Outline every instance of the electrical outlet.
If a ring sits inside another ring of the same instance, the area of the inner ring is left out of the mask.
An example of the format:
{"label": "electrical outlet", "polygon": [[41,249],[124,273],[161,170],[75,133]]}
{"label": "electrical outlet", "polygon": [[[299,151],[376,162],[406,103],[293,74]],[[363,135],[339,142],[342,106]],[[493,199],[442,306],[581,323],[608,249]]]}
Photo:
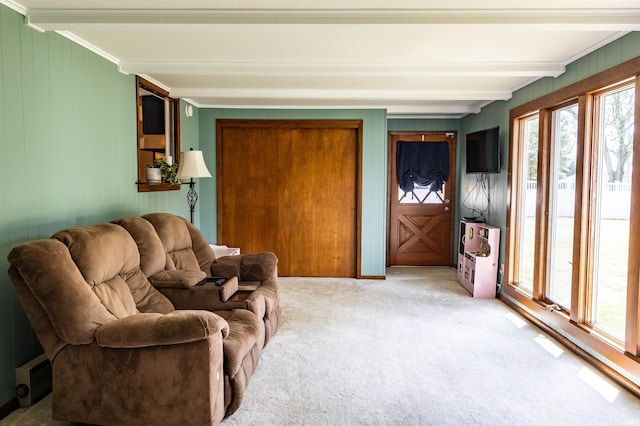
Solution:
{"label": "electrical outlet", "polygon": [[469,191],[469,185],[468,183],[464,183],[463,186],[463,192],[465,192],[465,193]]}
{"label": "electrical outlet", "polygon": [[504,275],[504,263],[501,263],[500,266],[500,275]]}

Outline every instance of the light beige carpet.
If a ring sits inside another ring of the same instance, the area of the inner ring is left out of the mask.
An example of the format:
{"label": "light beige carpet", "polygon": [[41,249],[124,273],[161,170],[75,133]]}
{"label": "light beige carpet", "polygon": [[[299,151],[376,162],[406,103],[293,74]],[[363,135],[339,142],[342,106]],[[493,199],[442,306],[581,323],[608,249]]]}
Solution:
{"label": "light beige carpet", "polygon": [[[364,280],[321,278],[281,278],[283,321],[279,330],[265,349],[241,407],[233,416],[223,421],[223,425],[611,425],[640,425],[640,401],[609,380],[533,326],[524,321],[498,300],[474,299],[455,282],[455,268],[390,268],[386,280]],[[50,402],[48,398],[30,409],[14,412],[0,425],[64,425],[50,419]]]}

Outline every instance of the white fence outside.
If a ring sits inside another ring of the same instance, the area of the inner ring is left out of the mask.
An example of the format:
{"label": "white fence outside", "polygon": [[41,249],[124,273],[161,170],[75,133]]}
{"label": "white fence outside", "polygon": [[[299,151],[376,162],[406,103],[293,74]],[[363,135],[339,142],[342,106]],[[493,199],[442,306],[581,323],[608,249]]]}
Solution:
{"label": "white fence outside", "polygon": [[[630,183],[625,183],[614,182],[612,183],[604,183],[601,195],[601,217],[604,219],[628,219],[630,216],[630,198],[631,187]],[[557,189],[557,205],[559,217],[571,217],[574,215],[575,193],[575,182],[559,182]],[[526,186],[526,208],[525,212],[527,217],[535,216],[537,181],[527,181]]]}

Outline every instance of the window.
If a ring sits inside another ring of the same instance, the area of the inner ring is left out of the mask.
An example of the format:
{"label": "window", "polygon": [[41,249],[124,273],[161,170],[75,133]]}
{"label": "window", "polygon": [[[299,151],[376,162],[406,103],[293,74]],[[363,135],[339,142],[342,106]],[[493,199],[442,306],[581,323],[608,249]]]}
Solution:
{"label": "window", "polygon": [[536,212],[536,193],[538,174],[538,135],[539,117],[537,113],[521,120],[522,124],[519,138],[523,142],[519,151],[521,154],[519,164],[521,165],[516,193],[521,197],[518,206],[518,227],[519,235],[517,240],[519,256],[515,264],[517,277],[513,284],[520,290],[529,295],[533,293],[534,271],[535,236]]}
{"label": "window", "polygon": [[[564,335],[569,335],[587,345],[615,364],[629,366],[629,358],[624,353],[640,357],[640,273],[636,261],[640,253],[640,242],[629,237],[640,232],[640,215],[631,216],[631,211],[640,207],[640,157],[633,149],[640,141],[637,92],[640,79],[640,57],[511,110],[511,156],[509,181],[510,199],[506,255],[505,294]],[[640,372],[640,362],[635,367]]]}
{"label": "window", "polygon": [[633,145],[635,91],[633,85],[628,85],[603,92],[595,97],[597,124],[595,139],[596,160],[594,165],[596,177],[596,193],[594,219],[594,267],[592,279],[591,321],[594,326],[604,333],[620,341],[624,340],[627,286],[631,189],[631,181]]}
{"label": "window", "polygon": [[162,158],[177,164],[180,151],[179,110],[179,100],[170,98],[167,91],[137,76],[136,80],[137,122],[137,173],[138,192],[173,190],[179,189],[179,185],[172,185],[165,183],[151,183],[147,177],[147,168],[156,160]]}
{"label": "window", "polygon": [[570,310],[571,302],[572,272],[574,232],[575,189],[577,150],[577,117],[578,107],[576,103],[552,111],[552,126],[550,154],[550,162],[549,209],[547,229],[548,253],[546,266],[548,270],[546,283],[545,296],[550,303],[566,310]]}

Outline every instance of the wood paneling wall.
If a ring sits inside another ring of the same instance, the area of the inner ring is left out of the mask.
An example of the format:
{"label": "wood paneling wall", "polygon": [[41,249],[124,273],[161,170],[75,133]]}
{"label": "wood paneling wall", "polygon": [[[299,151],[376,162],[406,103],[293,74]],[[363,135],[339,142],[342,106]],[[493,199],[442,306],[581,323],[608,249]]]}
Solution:
{"label": "wood paneling wall", "polygon": [[[114,64],[55,33],[39,33],[25,26],[23,16],[0,4],[0,407],[15,397],[15,368],[42,352],[6,273],[8,266],[6,257],[12,247],[24,241],[48,237],[62,228],[111,220],[119,217],[158,211],[167,211],[189,218],[185,189],[163,193],[138,194],[136,186],[135,76],[120,74]],[[197,116],[190,118],[182,117],[184,147],[198,147]]]}
{"label": "wood paneling wall", "polygon": [[[11,247],[23,241],[48,236],[62,228],[112,219],[116,217],[156,211],[168,211],[188,217],[185,190],[166,193],[137,194],[135,186],[135,106],[134,77],[118,74],[115,65],[56,34],[42,34],[25,27],[23,16],[0,4],[0,271],[7,271],[6,256]],[[215,119],[220,118],[270,119],[363,119],[362,275],[383,276],[385,263],[387,199],[386,151],[387,125],[385,110],[277,110],[209,109],[196,110],[194,117],[181,116],[182,149],[201,148],[208,166],[215,164]],[[460,135],[478,128],[496,125],[507,126],[509,109],[636,56],[640,55],[640,32],[633,32],[568,65],[566,74],[555,79],[542,79],[517,91],[509,102],[496,102],[484,108],[480,114],[467,116],[461,120]],[[0,406],[14,397],[14,367],[39,354],[40,348],[31,330],[5,273],[0,273]],[[215,178],[198,180],[199,200],[195,218],[210,242],[216,242],[216,212]],[[499,194],[506,193],[506,178],[492,182],[492,214],[498,226],[504,227],[504,207]],[[393,130],[414,130],[400,124]]]}

